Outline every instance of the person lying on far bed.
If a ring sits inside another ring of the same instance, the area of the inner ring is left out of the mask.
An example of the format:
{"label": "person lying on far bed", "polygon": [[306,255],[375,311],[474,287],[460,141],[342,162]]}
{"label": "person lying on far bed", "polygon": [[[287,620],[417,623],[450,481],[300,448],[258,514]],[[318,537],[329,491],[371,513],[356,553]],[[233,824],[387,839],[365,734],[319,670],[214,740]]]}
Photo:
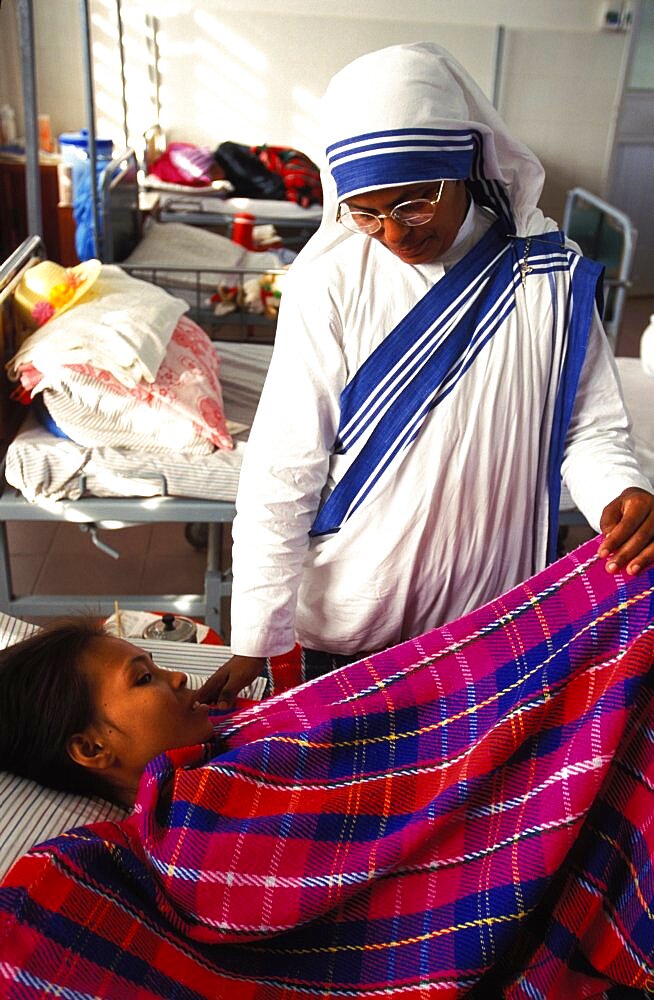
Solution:
{"label": "person lying on far bed", "polygon": [[187,688],[185,674],[159,669],[145,652],[82,618],[55,625],[0,653],[0,767],[60,788],[104,794],[132,810],[128,815],[65,832],[23,854],[0,883],[0,994],[12,1000],[35,995],[259,1000],[305,1000],[309,997],[474,997],[478,1000],[645,996],[654,978],[652,816],[654,812],[654,569],[607,574],[597,538],[501,597],[460,619],[265,700],[217,714]]}

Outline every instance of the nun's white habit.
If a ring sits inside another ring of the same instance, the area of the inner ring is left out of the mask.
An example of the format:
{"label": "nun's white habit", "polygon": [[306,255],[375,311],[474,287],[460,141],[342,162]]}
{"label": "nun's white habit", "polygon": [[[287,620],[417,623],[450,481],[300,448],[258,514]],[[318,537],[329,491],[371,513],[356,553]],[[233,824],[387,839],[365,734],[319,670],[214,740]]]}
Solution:
{"label": "nun's white habit", "polygon": [[[650,487],[636,466],[613,360],[594,304],[599,268],[568,248],[554,224],[537,209],[544,173],[535,155],[515,140],[479,89],[450,54],[430,43],[392,47],[357,59],[333,78],[324,99],[328,170],[324,172],[325,206],[322,226],[290,270],[281,306],[274,355],[248,445],[240,482],[234,523],[233,652],[258,657],[287,651],[296,640],[310,648],[345,654],[381,649],[451,620],[508,590],[543,567],[555,541],[560,473],[577,504],[596,529],[603,507],[628,486]],[[366,191],[440,178],[465,179],[473,200],[455,241],[443,259],[419,267],[404,263],[373,239],[348,232],[335,221],[338,201]]]}

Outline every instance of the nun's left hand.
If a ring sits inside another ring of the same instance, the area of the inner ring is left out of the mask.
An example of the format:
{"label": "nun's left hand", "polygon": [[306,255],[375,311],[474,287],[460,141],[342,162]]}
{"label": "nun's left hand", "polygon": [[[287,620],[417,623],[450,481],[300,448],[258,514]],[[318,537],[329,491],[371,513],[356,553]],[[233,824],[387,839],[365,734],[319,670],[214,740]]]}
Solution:
{"label": "nun's left hand", "polygon": [[600,528],[605,537],[598,553],[601,558],[607,558],[606,568],[609,573],[615,573],[626,568],[627,574],[634,575],[654,563],[654,496],[643,489],[633,487],[625,490],[614,500],[604,508],[600,522]]}

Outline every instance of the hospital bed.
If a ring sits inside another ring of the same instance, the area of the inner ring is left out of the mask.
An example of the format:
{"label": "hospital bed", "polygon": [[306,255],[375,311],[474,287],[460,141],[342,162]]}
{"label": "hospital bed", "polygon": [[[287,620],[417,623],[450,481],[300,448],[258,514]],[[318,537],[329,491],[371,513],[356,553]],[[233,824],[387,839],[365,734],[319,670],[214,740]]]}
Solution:
{"label": "hospital bed", "polygon": [[629,286],[637,238],[637,232],[630,219],[626,214],[584,188],[575,187],[568,192],[565,204],[562,227],[567,236],[578,244],[585,256],[605,265],[604,290],[605,297],[603,323],[608,339],[615,352],[626,297]]}
{"label": "hospital bed", "polygon": [[272,225],[283,239],[285,246],[298,251],[317,229],[322,217],[322,205],[314,205],[304,208],[290,201],[258,199],[225,196],[221,189],[187,188],[162,182],[148,170],[156,158],[165,148],[166,140],[160,125],[154,125],[144,132],[144,153],[140,175],[140,183],[143,189],[154,192],[159,196],[155,215],[160,222],[180,222],[191,225],[216,228],[230,235],[234,217],[243,212],[253,215],[257,225]]}
{"label": "hospital bed", "polygon": [[[283,276],[285,269],[279,266],[279,257],[272,252],[250,252],[221,236],[178,220],[164,225],[156,219],[146,218],[141,208],[137,158],[133,150],[127,149],[114,158],[105,168],[100,177],[100,257],[106,263],[117,263],[134,276],[154,283],[188,302],[191,316],[210,336],[222,339],[263,340],[270,342],[274,339],[275,311],[255,312],[250,305],[253,285]],[[229,296],[240,302],[248,301],[232,312],[217,313],[215,300],[222,289],[229,289]]]}
{"label": "hospital bed", "polygon": [[[216,451],[197,460],[178,454],[123,453],[116,465],[114,456],[101,453],[118,449],[80,449],[80,471],[66,468],[57,439],[36,424],[17,431],[17,419],[7,400],[9,386],[4,384],[2,398],[5,411],[0,486],[0,611],[27,616],[48,616],[88,608],[90,599],[100,612],[109,612],[117,599],[127,609],[171,611],[204,618],[206,624],[221,632],[221,601],[231,593],[231,576],[225,562],[223,527],[232,522],[240,462],[248,430],[236,434],[234,452]],[[146,522],[201,524],[208,526],[207,559],[203,592],[194,594],[108,595],[16,594],[12,578],[6,523],[13,521],[65,521],[78,524],[101,546],[107,544],[97,535],[104,528]],[[221,379],[226,415],[247,428],[251,422],[272,350],[267,344],[224,344],[221,348]],[[12,307],[12,293],[25,269],[37,260],[42,250],[38,238],[30,238],[0,268],[0,331],[5,362],[15,351],[19,332],[17,315]],[[30,502],[25,495],[30,493],[29,480],[37,493]],[[12,467],[14,486],[8,484],[6,474]]]}

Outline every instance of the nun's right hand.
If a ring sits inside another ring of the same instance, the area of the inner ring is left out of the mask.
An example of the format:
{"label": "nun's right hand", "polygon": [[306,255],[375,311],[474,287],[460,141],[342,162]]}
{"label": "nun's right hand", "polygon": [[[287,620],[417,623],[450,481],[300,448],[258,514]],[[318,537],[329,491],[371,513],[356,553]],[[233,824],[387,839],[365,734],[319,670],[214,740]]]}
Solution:
{"label": "nun's right hand", "polygon": [[217,709],[224,710],[233,707],[235,699],[240,691],[254,680],[261,672],[265,664],[265,658],[234,655],[213,674],[202,686],[198,692],[198,700],[203,703],[216,704]]}

